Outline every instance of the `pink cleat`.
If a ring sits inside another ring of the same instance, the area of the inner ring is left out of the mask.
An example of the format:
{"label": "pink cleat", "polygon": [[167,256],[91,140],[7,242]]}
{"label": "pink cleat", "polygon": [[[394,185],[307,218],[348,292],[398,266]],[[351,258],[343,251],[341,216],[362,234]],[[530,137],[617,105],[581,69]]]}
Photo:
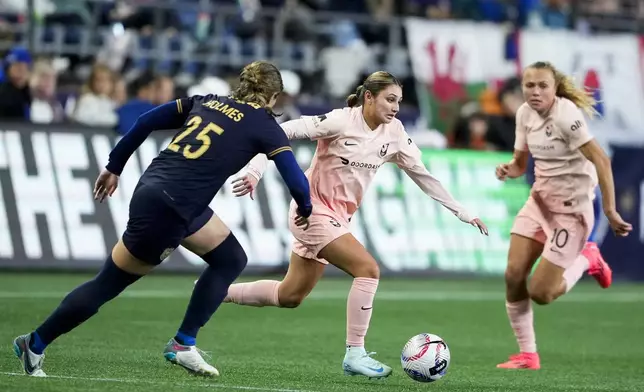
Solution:
{"label": "pink cleat", "polygon": [[496,368],[507,369],[519,369],[540,370],[540,359],[538,353],[527,353],[523,352],[518,354],[512,355],[510,356],[508,361],[497,365]]}
{"label": "pink cleat", "polygon": [[581,253],[589,260],[589,265],[588,274],[596,280],[602,288],[608,288],[612,282],[612,271],[608,264],[604,260],[596,243],[592,242],[587,242]]}

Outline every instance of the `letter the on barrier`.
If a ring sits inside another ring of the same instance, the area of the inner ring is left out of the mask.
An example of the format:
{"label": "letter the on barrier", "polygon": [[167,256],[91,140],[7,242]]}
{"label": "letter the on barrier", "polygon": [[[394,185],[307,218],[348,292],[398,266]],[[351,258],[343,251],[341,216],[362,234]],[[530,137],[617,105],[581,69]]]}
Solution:
{"label": "letter the on barrier", "polygon": [[[46,132],[36,132],[29,134],[22,134],[17,131],[9,131],[4,134],[9,170],[12,182],[16,208],[19,221],[10,223],[18,223],[26,256],[32,258],[42,258],[44,254],[44,247],[50,247],[51,256],[57,259],[68,259],[70,255],[65,223],[62,212],[60,197],[56,181],[56,170],[53,166],[49,141]],[[43,237],[49,237],[49,244],[46,244]]]}

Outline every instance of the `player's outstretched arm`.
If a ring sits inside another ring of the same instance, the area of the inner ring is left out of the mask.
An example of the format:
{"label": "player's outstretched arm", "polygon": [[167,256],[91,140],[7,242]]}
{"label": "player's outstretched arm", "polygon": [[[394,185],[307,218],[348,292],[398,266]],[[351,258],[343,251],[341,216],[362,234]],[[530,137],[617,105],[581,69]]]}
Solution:
{"label": "player's outstretched arm", "polygon": [[109,155],[109,161],[106,167],[108,171],[116,175],[120,175],[130,157],[149,135],[152,132],[156,130],[164,130],[178,128],[183,125],[191,109],[191,100],[187,99],[181,99],[161,105],[141,115],[130,129],[116,145]]}
{"label": "player's outstretched arm", "polygon": [[623,236],[627,236],[632,229],[632,225],[624,221],[621,217],[616,208],[614,182],[610,158],[606,154],[594,138],[579,148],[579,149],[586,158],[594,164],[597,173],[602,196],[602,205],[604,213],[609,221],[611,228],[616,235]]}
{"label": "player's outstretched arm", "polygon": [[332,137],[337,135],[348,121],[349,113],[346,109],[336,109],[328,113],[314,116],[302,116],[298,119],[291,120],[283,123],[280,125],[289,140],[302,139],[308,139],[314,141]]}
{"label": "player's outstretched arm", "polygon": [[392,159],[419,187],[424,193],[441,204],[455,215],[462,221],[470,224],[478,228],[483,234],[488,235],[488,230],[484,223],[479,219],[471,216],[466,210],[451,194],[438,179],[431,175],[423,163],[421,157],[421,152],[406,134],[401,144],[401,148]]}
{"label": "player's outstretched arm", "polygon": [[[349,114],[347,110],[343,109],[337,109],[325,114],[314,116],[303,116],[300,118],[282,123],[280,126],[286,136],[289,140],[302,139],[309,139],[313,141],[334,137],[340,132],[343,126],[347,123]],[[250,193],[251,198],[253,197],[252,193],[256,185],[261,179],[268,165],[268,158],[263,154],[259,154],[253,158],[243,170],[244,174],[232,182],[235,184],[233,190],[234,196],[240,197]]]}

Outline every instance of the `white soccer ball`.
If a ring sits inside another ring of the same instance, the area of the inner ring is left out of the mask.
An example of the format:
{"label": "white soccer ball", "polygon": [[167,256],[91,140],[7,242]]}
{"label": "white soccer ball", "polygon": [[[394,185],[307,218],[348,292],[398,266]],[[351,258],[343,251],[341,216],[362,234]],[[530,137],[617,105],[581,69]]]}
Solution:
{"label": "white soccer ball", "polygon": [[432,334],[422,333],[411,338],[405,345],[402,351],[401,358],[402,367],[405,373],[411,378],[416,381],[423,382],[432,382],[441,379],[446,373],[449,367],[450,361],[450,352],[448,347],[441,337]]}

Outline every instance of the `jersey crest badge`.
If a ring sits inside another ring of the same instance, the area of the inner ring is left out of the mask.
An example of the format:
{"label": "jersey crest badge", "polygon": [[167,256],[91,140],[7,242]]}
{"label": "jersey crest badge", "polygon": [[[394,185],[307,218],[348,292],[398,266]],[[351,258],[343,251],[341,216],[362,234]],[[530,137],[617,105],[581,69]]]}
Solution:
{"label": "jersey crest badge", "polygon": [[384,158],[386,156],[388,149],[389,143],[386,143],[385,145],[384,143],[379,152],[379,156],[382,158]]}

